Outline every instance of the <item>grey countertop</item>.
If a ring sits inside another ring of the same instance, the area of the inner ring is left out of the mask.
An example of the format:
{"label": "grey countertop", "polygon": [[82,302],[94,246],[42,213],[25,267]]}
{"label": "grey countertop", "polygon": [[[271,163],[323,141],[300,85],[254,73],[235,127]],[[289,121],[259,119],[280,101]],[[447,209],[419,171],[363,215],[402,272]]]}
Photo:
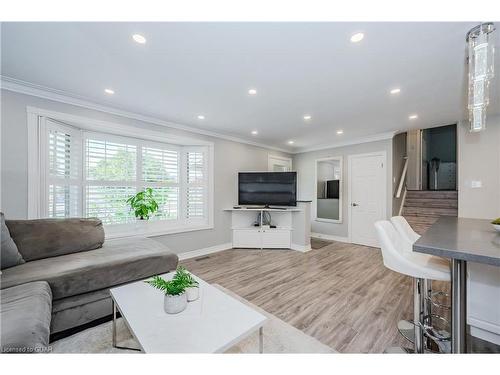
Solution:
{"label": "grey countertop", "polygon": [[448,217],[441,217],[435,224],[431,226],[413,246],[414,251],[443,257],[463,260],[473,262],[500,266],[500,233],[496,232],[489,220]]}

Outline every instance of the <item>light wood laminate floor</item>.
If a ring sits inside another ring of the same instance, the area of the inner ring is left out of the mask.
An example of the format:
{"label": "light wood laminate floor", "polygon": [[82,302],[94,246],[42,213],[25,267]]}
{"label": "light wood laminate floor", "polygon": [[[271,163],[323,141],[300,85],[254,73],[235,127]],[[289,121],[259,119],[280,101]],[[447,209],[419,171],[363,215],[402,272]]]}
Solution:
{"label": "light wood laminate floor", "polygon": [[351,244],[334,242],[328,246],[305,253],[288,250],[265,250],[233,249],[211,254],[207,259],[203,257],[185,260],[180,263],[209,283],[217,283],[228,289],[338,351],[350,353],[370,352],[381,353],[387,346],[410,346],[399,334],[396,327],[398,320],[412,318],[412,282],[410,278],[384,268],[379,249]]}

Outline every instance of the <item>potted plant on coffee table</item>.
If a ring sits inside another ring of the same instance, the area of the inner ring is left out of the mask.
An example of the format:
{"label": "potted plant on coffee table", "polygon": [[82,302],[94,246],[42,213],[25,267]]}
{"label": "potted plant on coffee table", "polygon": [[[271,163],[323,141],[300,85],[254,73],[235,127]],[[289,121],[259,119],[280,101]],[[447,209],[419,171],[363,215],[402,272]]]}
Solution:
{"label": "potted plant on coffee table", "polygon": [[500,218],[498,218],[492,221],[491,222],[492,226],[493,224],[494,229],[498,231],[499,233],[500,231]]}
{"label": "potted plant on coffee table", "polygon": [[178,280],[173,279],[169,281],[165,280],[159,276],[154,276],[151,280],[147,280],[146,283],[160,290],[164,293],[164,309],[166,313],[171,314],[176,314],[182,312],[187,306],[187,299],[186,288],[184,284]]}
{"label": "potted plant on coffee table", "polygon": [[177,280],[180,283],[186,288],[187,300],[189,302],[197,300],[199,297],[199,284],[193,276],[183,267],[179,266],[176,271],[175,276],[174,274],[173,280]]}

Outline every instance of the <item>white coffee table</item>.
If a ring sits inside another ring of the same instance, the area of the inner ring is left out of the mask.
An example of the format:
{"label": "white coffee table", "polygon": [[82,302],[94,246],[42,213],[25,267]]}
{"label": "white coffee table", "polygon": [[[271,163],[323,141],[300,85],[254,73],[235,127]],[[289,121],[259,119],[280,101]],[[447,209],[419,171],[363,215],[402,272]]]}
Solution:
{"label": "white coffee table", "polygon": [[[119,348],[116,343],[116,310],[120,312],[128,328],[140,346],[142,351],[148,353],[216,353],[225,351],[255,331],[259,330],[259,351],[263,353],[263,326],[267,318],[258,312],[195,276],[199,282],[200,290],[200,296],[198,300],[188,303],[187,309],[178,314],[166,314],[163,309],[164,297],[163,293],[142,281],[132,283],[111,289],[110,292],[113,304],[113,346]],[[173,276],[173,272],[161,276],[168,280]]]}

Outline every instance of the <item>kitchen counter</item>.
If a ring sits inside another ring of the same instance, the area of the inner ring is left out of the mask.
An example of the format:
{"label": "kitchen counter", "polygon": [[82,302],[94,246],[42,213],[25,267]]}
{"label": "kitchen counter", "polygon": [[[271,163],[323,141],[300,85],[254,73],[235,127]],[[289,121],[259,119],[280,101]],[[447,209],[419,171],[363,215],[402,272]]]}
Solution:
{"label": "kitchen counter", "polygon": [[466,261],[500,266],[500,233],[494,229],[489,220],[448,217],[441,217],[413,246],[414,251],[449,258],[458,259]]}
{"label": "kitchen counter", "polygon": [[448,258],[452,261],[451,273],[452,305],[451,344],[453,353],[466,353],[466,344],[467,322],[471,328],[471,334],[478,333],[476,336],[498,344],[500,335],[500,233],[496,232],[489,220],[451,217],[442,217],[428,229],[413,246],[413,251]]}

